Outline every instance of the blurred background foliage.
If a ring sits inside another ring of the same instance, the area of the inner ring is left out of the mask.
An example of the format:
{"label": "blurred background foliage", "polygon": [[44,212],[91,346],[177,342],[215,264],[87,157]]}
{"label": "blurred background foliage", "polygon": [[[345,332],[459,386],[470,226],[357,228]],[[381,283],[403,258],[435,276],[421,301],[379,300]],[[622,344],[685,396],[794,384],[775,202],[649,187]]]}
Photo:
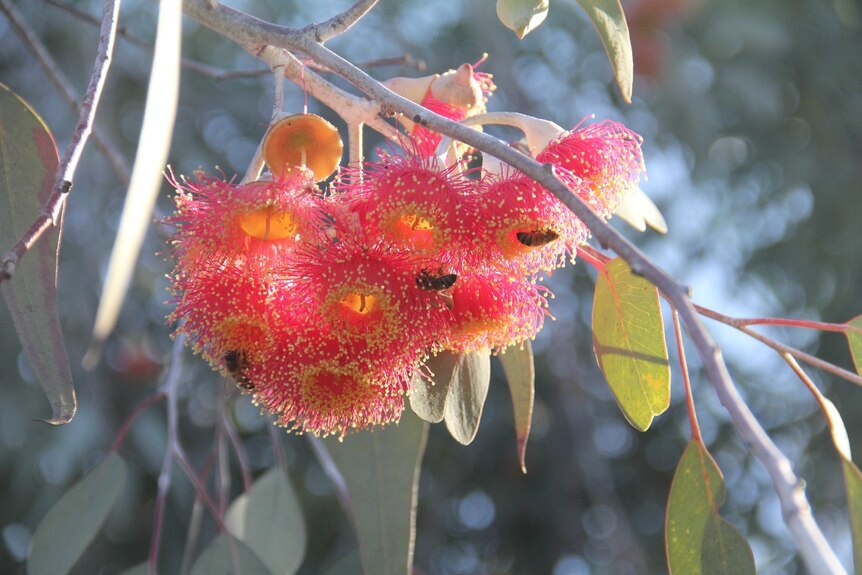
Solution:
{"label": "blurred background foliage", "polygon": [[[480,70],[493,73],[498,89],[488,109],[521,111],[572,127],[591,114],[624,122],[643,135],[649,178],[642,186],[668,216],[669,235],[631,234],[651,257],[693,288],[696,302],[734,316],[795,316],[841,323],[862,312],[862,254],[858,221],[862,210],[862,7],[852,0],[727,0],[629,0],[623,4],[629,19],[637,75],[632,106],[622,104],[596,33],[574,1],[554,0],[546,23],[520,42],[498,22],[491,2],[383,0],[365,20],[328,45],[358,64],[408,54],[427,65],[425,73],[400,65],[369,69],[377,78],[440,72],[491,54]],[[663,513],[672,473],[689,435],[678,372],[670,410],[641,435],[626,424],[595,365],[589,332],[594,272],[583,263],[548,277],[555,318],[537,338],[537,401],[525,475],[519,471],[510,402],[498,364],[478,437],[468,448],[456,444],[441,425],[433,426],[421,476],[416,561],[418,573],[460,575],[543,573],[569,575],[664,572]],[[55,429],[32,420],[50,409],[21,354],[7,310],[0,311],[0,573],[22,573],[32,530],[59,495],[104,455],[123,420],[159,383],[170,349],[164,251],[165,226],[153,225],[120,322],[96,371],[85,372],[77,365],[86,348],[125,188],[92,143],[86,153],[67,210],[59,276],[62,317],[78,390],[79,413],[71,425]],[[803,387],[771,350],[713,323],[743,397],[804,478],[819,523],[849,568],[851,553],[843,480],[820,413]],[[243,172],[269,119],[269,77],[218,80],[186,68],[170,161],[177,173],[221,169],[228,176]],[[750,539],[761,574],[803,573],[768,477],[742,446],[693,359],[694,392],[705,440],[725,475],[729,494],[722,513]],[[112,574],[146,559],[165,431],[162,405],[145,412],[120,450],[131,468],[128,493],[75,572]],[[214,424],[224,408],[239,427],[255,473],[274,464],[269,424],[245,398],[226,397],[227,384],[196,357],[185,364],[181,439],[199,467],[213,448]],[[309,553],[300,574],[318,573],[356,544],[350,528],[305,438],[276,433],[306,513]],[[125,157],[134,157],[151,57],[147,49],[121,37],[97,121]],[[0,80],[27,100],[52,128],[62,150],[76,120],[4,19],[0,18]],[[83,91],[95,52],[98,29],[43,0],[16,3],[79,91]],[[233,44],[186,18],[183,57],[225,70],[262,69],[260,64]],[[238,0],[230,5],[278,23],[297,26],[324,19],[349,5],[346,1]],[[179,571],[194,492],[177,470],[162,538],[165,573]],[[844,416],[853,446],[862,451],[862,395],[853,385],[811,372]],[[852,369],[843,336],[772,328],[764,332]],[[120,24],[146,44],[153,39],[157,3],[126,0]],[[101,1],[83,0],[68,4],[95,17],[101,14]],[[303,91],[291,85],[285,108],[301,111]],[[169,186],[164,186],[157,218],[169,211]],[[311,100],[310,108],[338,123],[337,117]]]}

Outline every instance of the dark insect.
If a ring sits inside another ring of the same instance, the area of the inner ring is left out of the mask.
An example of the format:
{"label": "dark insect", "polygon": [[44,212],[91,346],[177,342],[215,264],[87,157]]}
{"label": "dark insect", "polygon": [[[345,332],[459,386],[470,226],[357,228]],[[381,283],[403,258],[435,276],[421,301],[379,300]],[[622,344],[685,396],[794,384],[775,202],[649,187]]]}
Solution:
{"label": "dark insect", "polygon": [[457,274],[442,274],[439,270],[436,276],[424,268],[416,278],[416,284],[420,289],[428,291],[441,291],[449,288],[453,286],[457,279]]}
{"label": "dark insect", "polygon": [[254,390],[254,385],[248,377],[244,374],[244,370],[247,366],[247,358],[245,353],[241,351],[234,350],[226,352],[224,358],[226,368],[231,375],[238,387],[244,390]]}
{"label": "dark insect", "polygon": [[545,230],[535,230],[527,232],[517,232],[516,235],[517,240],[522,244],[529,247],[539,247],[552,242],[559,238],[559,234],[553,230],[547,229]]}

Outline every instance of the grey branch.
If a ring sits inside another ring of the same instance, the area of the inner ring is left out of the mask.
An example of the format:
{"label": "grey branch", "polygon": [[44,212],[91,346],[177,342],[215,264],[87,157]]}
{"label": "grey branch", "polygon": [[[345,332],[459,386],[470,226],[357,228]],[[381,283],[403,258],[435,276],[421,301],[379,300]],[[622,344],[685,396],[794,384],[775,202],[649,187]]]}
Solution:
{"label": "grey branch", "polygon": [[[22,41],[31,51],[68,102],[79,115],[77,124],[59,164],[53,189],[41,212],[22,237],[0,260],[0,281],[11,279],[18,262],[48,229],[59,222],[69,193],[73,184],[75,172],[87,141],[93,130],[95,117],[110,65],[116,34],[120,0],[106,0],[103,9],[97,53],[87,89],[79,106],[71,85],[22,15],[6,0],[0,0],[0,7],[6,14]],[[120,179],[124,180],[128,175],[128,168],[122,158],[111,145],[106,144],[106,139],[97,132],[94,139],[106,155]]]}
{"label": "grey branch", "polygon": [[587,225],[603,247],[611,248],[628,263],[632,270],[654,284],[675,307],[703,362],[709,381],[731,417],[732,423],[753,455],[764,465],[772,480],[780,500],[785,520],[810,571],[817,574],[846,573],[814,520],[801,482],[793,472],[791,463],[770,439],[739,395],[731,379],[719,348],[702,323],[692,303],[688,289],[647,258],[640,250],[611,227],[556,178],[551,166],[544,166],[511,148],[497,139],[441,117],[418,105],[395,94],[348,62],[324,47],[314,35],[265,22],[221,5],[213,7],[204,0],[185,0],[184,6],[187,13],[207,26],[245,47],[270,45],[304,53],[342,77],[380,104],[383,113],[402,114],[412,118],[417,115],[427,122],[428,128],[460,141],[509,164],[541,184],[557,197]]}

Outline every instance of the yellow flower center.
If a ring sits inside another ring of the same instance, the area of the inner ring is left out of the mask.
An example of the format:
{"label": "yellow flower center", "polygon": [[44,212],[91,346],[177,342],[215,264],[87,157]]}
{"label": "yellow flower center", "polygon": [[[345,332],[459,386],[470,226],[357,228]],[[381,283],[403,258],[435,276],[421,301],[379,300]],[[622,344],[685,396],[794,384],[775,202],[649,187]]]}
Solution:
{"label": "yellow flower center", "polygon": [[281,240],[295,235],[297,226],[290,213],[277,211],[272,207],[267,207],[242,215],[239,222],[243,231],[251,237],[265,241]]}
{"label": "yellow flower center", "polygon": [[348,293],[340,302],[345,308],[359,315],[365,315],[369,314],[377,308],[378,304],[378,299],[374,296],[369,294],[355,293]]}

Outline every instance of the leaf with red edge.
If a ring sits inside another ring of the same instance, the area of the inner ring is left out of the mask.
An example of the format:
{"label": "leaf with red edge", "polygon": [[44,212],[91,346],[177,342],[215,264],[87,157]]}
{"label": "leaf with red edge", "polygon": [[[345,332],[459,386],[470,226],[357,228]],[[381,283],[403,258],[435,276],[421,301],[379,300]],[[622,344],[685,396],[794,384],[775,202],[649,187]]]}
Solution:
{"label": "leaf with red edge", "polygon": [[[849,330],[845,332],[848,339],[849,347],[857,372],[862,376],[862,333]],[[848,325],[858,330],[862,330],[862,315],[861,315],[847,322]]]}
{"label": "leaf with red edge", "polygon": [[[12,316],[17,333],[31,366],[51,405],[52,417],[46,422],[57,425],[68,423],[75,415],[77,405],[69,363],[60,325],[57,301],[56,275],[60,233],[58,227],[48,231],[19,262],[11,280],[2,282],[0,289]],[[6,87],[0,84],[0,251],[5,252],[20,239],[39,215],[53,188],[58,159],[55,143],[46,125],[27,104]]]}
{"label": "leaf with red edge", "polygon": [[534,393],[535,371],[533,354],[531,344],[527,341],[520,345],[515,345],[507,348],[499,355],[508,384],[513,405],[519,457],[522,470],[526,474],[525,456],[527,443],[531,424],[534,402]]}
{"label": "leaf with red edge", "polygon": [[654,417],[667,410],[670,400],[670,371],[662,318],[657,289],[642,277],[633,274],[624,260],[617,258],[608,262],[598,277],[595,289],[593,315],[593,342],[597,361],[625,416],[634,427],[641,431],[648,429]]}

